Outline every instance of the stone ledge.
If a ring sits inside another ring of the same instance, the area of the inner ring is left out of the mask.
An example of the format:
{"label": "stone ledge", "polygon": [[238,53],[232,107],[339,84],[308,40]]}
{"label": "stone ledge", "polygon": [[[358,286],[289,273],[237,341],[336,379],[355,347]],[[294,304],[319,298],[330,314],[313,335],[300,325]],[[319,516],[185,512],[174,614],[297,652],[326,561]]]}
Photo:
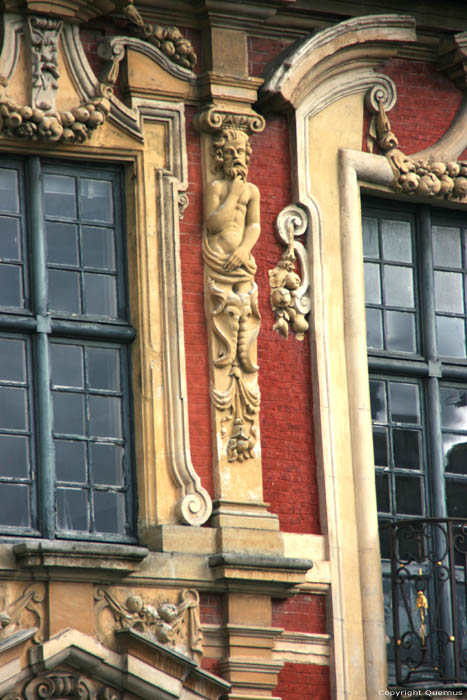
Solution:
{"label": "stone ledge", "polygon": [[307,572],[312,568],[313,563],[310,559],[296,558],[289,558],[278,555],[263,555],[236,553],[232,552],[212,555],[208,559],[209,565],[213,570],[215,579],[224,581],[229,590],[242,590],[253,581],[259,592],[279,597],[286,597],[293,594],[294,587],[305,582]]}
{"label": "stone ledge", "polygon": [[77,569],[88,571],[92,570],[124,576],[138,570],[140,564],[149,552],[145,547],[121,544],[47,540],[34,540],[13,545],[12,550],[18,565],[23,568],[34,568],[51,570],[64,569]]}

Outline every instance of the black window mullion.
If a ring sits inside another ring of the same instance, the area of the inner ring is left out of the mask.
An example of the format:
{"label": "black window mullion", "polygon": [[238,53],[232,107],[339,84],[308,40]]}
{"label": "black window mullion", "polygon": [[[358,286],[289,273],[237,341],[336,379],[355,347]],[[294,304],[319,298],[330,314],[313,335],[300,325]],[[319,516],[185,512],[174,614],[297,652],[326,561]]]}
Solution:
{"label": "black window mullion", "polygon": [[50,371],[48,335],[50,331],[50,319],[48,315],[47,303],[48,295],[45,232],[42,202],[42,181],[40,160],[38,156],[33,156],[27,161],[31,243],[31,268],[33,299],[33,307],[36,317],[36,329],[34,354],[35,368],[35,383],[37,442],[39,519],[43,536],[50,538],[54,536],[54,515],[55,511],[53,466],[54,462],[54,448],[52,436],[52,407],[50,389]]}
{"label": "black window mullion", "polygon": [[433,269],[433,261],[430,207],[423,205],[418,210],[418,225],[420,236],[421,286],[421,314],[423,321],[423,336],[425,357],[432,369],[427,380],[426,395],[427,399],[427,438],[429,450],[429,463],[427,471],[427,476],[432,486],[429,490],[431,499],[431,509],[432,517],[446,517],[446,504],[443,459],[441,436],[441,424],[439,378],[441,374],[441,368],[438,362],[438,354]]}

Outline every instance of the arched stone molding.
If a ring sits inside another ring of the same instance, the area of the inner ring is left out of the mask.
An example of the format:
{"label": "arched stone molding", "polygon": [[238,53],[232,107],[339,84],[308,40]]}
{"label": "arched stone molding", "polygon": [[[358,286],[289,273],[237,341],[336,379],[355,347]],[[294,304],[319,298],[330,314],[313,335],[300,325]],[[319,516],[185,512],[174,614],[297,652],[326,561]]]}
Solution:
{"label": "arched stone molding", "polygon": [[[291,133],[293,200],[307,211],[309,218],[308,249],[311,309],[310,318],[316,448],[319,468],[321,520],[325,525],[331,565],[332,630],[333,644],[332,674],[336,697],[374,698],[386,683],[386,656],[381,575],[371,441],[368,407],[368,384],[365,347],[354,348],[355,343],[365,343],[363,319],[364,297],[355,293],[350,301],[346,297],[352,273],[356,284],[363,285],[355,239],[355,233],[348,242],[349,226],[347,195],[353,202],[352,226],[356,222],[355,210],[360,207],[358,185],[346,194],[339,152],[342,148],[357,150],[361,147],[364,96],[370,89],[374,101],[382,101],[387,110],[395,104],[395,86],[389,78],[377,72],[378,65],[397,53],[399,45],[415,41],[414,20],[407,16],[378,15],[352,19],[318,33],[296,45],[284,60],[269,73],[261,93],[261,110],[279,109],[288,112]],[[377,164],[376,185],[390,187],[395,177],[384,157],[361,154]],[[357,176],[363,178],[368,170],[366,165]],[[365,460],[361,461],[363,449],[367,449]],[[360,403],[364,391],[366,403]]]}

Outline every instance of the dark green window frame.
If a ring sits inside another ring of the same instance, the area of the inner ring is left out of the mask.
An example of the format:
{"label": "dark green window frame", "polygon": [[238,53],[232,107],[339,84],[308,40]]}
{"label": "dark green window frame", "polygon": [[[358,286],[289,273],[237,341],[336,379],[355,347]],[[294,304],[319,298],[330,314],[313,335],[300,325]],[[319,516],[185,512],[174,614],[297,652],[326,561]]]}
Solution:
{"label": "dark green window frame", "polygon": [[[0,372],[0,443],[4,445],[0,479],[0,501],[5,507],[0,509],[0,533],[4,536],[32,536],[36,537],[135,542],[132,478],[133,460],[129,345],[136,335],[128,317],[122,171],[114,166],[67,165],[33,156],[24,158],[7,158],[0,160],[0,286],[4,282],[0,297],[0,357],[4,354],[4,370]],[[3,189],[8,179],[11,190]]]}
{"label": "dark green window frame", "polygon": [[[370,380],[418,386],[420,408],[418,422],[377,418],[377,407],[373,401],[373,416],[376,441],[383,430],[388,431],[388,463],[384,465],[375,464],[380,487],[378,508],[382,519],[398,517],[467,517],[467,472],[445,471],[445,455],[443,451],[443,436],[452,435],[467,439],[467,416],[464,427],[449,429],[448,401],[462,402],[463,391],[467,395],[467,348],[465,331],[467,303],[467,217],[453,210],[435,209],[425,205],[404,205],[375,200],[363,199],[364,245],[365,264],[371,268],[370,291],[367,278],[368,357]],[[417,473],[422,481],[420,506],[412,513],[398,507],[397,479],[414,479]],[[417,430],[421,431],[419,442],[420,463],[417,471],[412,463],[403,465],[395,459],[395,436],[401,440],[403,430],[408,441]],[[399,252],[386,255],[384,251],[384,225],[389,239],[392,222],[401,222]],[[402,328],[411,326],[410,340],[398,340],[397,332],[389,335],[386,322],[388,313],[400,314]],[[444,233],[451,239],[451,251],[455,249],[456,235],[459,241],[457,264],[441,266],[439,259],[444,254],[441,248]],[[455,343],[464,334],[461,356],[440,354],[449,350],[450,339],[445,332],[445,323],[453,324],[458,331]],[[447,290],[435,285],[435,275],[445,275],[441,282],[448,282],[447,288],[459,288],[461,298],[453,301],[454,311],[447,310]],[[367,233],[377,225],[378,244],[369,242],[376,235]],[[375,325],[375,314],[379,314],[380,326]],[[384,474],[387,478],[387,490],[383,489]],[[386,270],[391,270],[388,283],[385,278]],[[459,493],[466,495],[462,503]],[[377,267],[379,276],[373,272]]]}

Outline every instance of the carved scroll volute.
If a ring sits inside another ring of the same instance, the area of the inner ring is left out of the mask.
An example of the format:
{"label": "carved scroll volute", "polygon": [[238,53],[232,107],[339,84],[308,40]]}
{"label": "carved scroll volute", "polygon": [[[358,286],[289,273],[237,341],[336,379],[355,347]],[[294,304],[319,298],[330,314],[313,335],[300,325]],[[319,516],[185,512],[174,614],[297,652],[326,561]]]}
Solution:
{"label": "carved scroll volute", "polygon": [[262,502],[262,489],[259,426],[260,393],[258,384],[257,339],[260,328],[260,316],[258,306],[258,288],[255,280],[256,266],[252,251],[260,235],[260,194],[258,188],[248,180],[248,167],[252,151],[249,136],[264,129],[264,119],[252,111],[230,112],[216,105],[197,115],[196,126],[202,133],[206,177],[205,186],[205,208],[202,246],[205,270],[205,306],[209,349],[210,393],[212,413],[215,491],[219,501],[249,501]]}

